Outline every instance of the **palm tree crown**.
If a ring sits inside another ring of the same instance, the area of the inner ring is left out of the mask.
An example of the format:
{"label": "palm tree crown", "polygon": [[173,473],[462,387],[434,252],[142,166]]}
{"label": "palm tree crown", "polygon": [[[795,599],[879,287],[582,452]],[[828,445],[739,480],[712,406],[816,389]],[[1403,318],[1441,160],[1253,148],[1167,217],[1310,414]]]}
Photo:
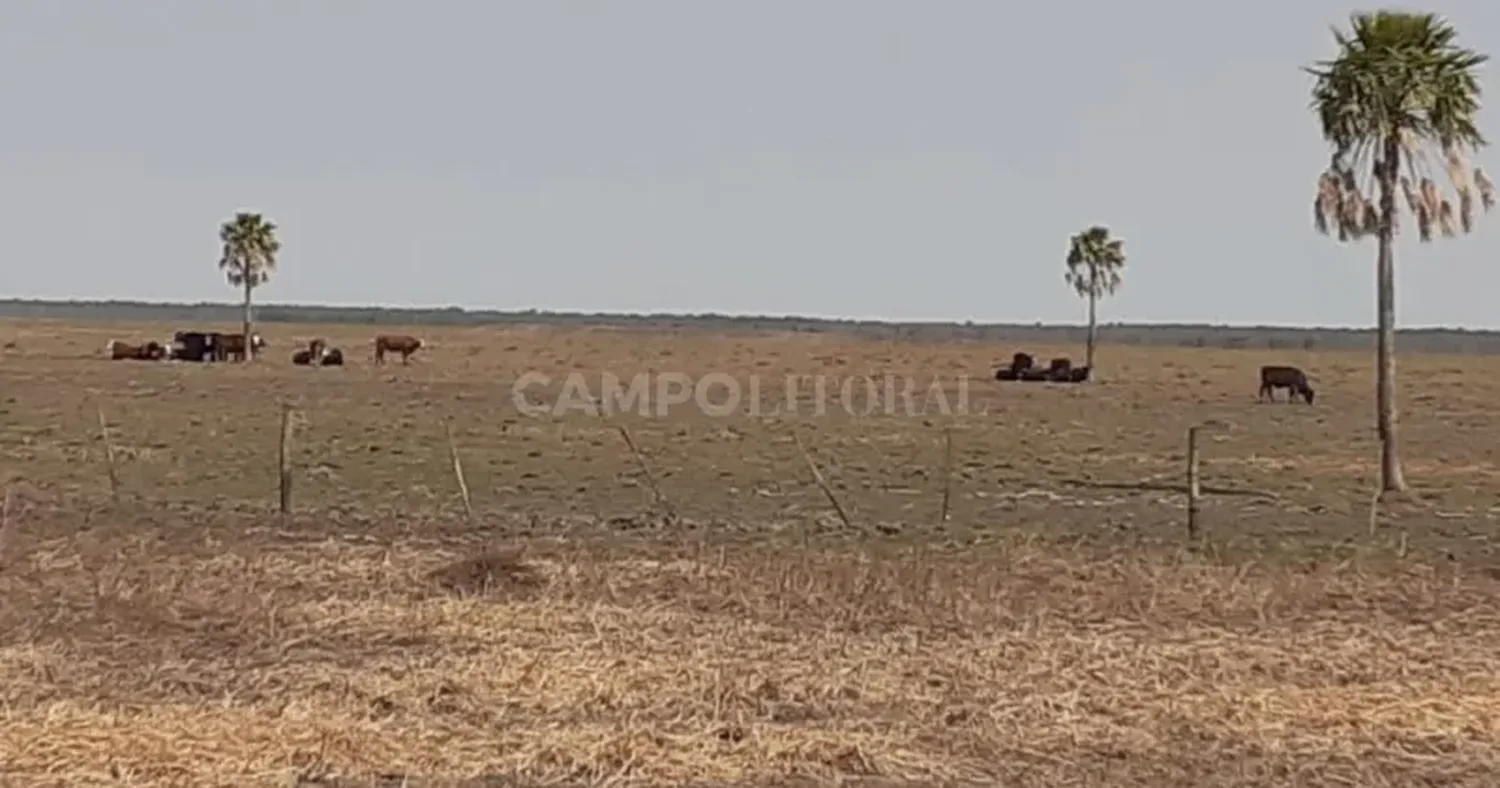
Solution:
{"label": "palm tree crown", "polygon": [[[1430,242],[1434,224],[1445,237],[1472,230],[1476,195],[1487,212],[1494,204],[1494,185],[1479,167],[1469,168],[1467,158],[1487,144],[1475,123],[1482,91],[1475,71],[1488,57],[1455,45],[1455,28],[1435,14],[1379,11],[1353,14],[1349,33],[1333,30],[1339,56],[1305,69],[1315,77],[1311,103],[1333,152],[1330,167],[1320,175],[1314,207],[1315,226],[1323,233],[1336,226],[1339,241],[1355,240],[1378,233],[1381,223],[1377,189],[1387,166],[1393,168],[1408,210],[1416,217],[1420,240]],[[1457,205],[1439,192],[1436,175],[1440,167],[1456,193]]]}
{"label": "palm tree crown", "polygon": [[280,249],[280,243],[276,236],[277,226],[258,213],[240,212],[221,226],[219,236],[223,246],[219,265],[232,285],[253,288],[267,281],[276,264],[276,256]]}
{"label": "palm tree crown", "polygon": [[1126,261],[1122,240],[1111,238],[1108,228],[1096,225],[1071,237],[1066,263],[1065,281],[1082,297],[1100,298],[1115,292],[1122,283],[1120,273]]}

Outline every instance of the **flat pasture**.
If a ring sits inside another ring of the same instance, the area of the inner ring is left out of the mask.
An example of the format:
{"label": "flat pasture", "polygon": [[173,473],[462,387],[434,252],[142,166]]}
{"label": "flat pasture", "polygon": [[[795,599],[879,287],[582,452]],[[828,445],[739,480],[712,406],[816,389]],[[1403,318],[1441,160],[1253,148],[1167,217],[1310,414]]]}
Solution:
{"label": "flat pasture", "polygon": [[[1082,348],[857,339],[833,333],[649,332],[598,328],[261,326],[271,346],[254,364],[108,361],[105,342],[169,338],[174,325],[0,321],[0,477],[9,493],[0,527],[0,778],[5,784],[284,785],[733,784],[737,785],[994,783],[1013,785],[1487,784],[1500,762],[1500,561],[1495,538],[1500,510],[1500,358],[1405,354],[1400,361],[1403,454],[1413,494],[1371,510],[1375,460],[1372,353],[1101,347],[1097,382],[1081,385],[994,382],[992,372],[1016,350],[1080,360]],[[1188,540],[1182,527],[1185,432],[1203,424],[1204,539]],[[1293,363],[1310,373],[1318,404],[1257,403],[1259,365]],[[281,405],[293,407],[294,513],[276,516]],[[409,364],[373,365],[373,335],[402,331],[427,341]],[[346,368],[296,368],[289,356],[315,336],[345,350]],[[446,434],[461,459],[475,512],[470,522],[459,499]],[[101,413],[115,458],[120,498],[112,501]],[[808,467],[813,464],[848,518],[840,517]],[[606,389],[640,382],[633,402]]]}

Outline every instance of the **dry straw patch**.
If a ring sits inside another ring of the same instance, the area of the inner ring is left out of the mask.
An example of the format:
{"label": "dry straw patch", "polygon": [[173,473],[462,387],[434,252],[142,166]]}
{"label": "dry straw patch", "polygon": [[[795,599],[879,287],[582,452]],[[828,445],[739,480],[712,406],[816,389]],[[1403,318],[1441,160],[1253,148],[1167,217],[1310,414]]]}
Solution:
{"label": "dry straw patch", "polygon": [[495,546],[456,540],[354,545],[338,540],[296,545],[144,533],[47,541],[28,536],[0,574],[0,669],[6,721],[0,728],[0,772],[21,780],[65,779],[71,784],[238,785],[399,774],[438,782],[499,775],[533,780],[718,781],[757,785],[792,778],[990,781],[1030,785],[1290,784],[1312,780],[1384,785],[1427,779],[1479,785],[1500,762],[1500,616],[1492,603],[1495,581],[1450,570],[1260,569],[1157,559],[1091,559],[1013,545],[968,555],[743,544],[608,543]]}

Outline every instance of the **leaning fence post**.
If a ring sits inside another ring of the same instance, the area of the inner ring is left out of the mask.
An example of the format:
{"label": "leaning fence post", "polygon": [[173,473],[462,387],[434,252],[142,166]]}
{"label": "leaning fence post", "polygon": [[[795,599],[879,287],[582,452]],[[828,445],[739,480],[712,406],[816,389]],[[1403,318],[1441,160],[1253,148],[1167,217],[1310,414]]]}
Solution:
{"label": "leaning fence post", "polygon": [[1200,479],[1198,441],[1200,426],[1191,426],[1188,431],[1187,466],[1187,530],[1190,538],[1196,538],[1199,532],[1198,518],[1200,513]]}
{"label": "leaning fence post", "polygon": [[472,507],[470,494],[461,462],[453,436],[450,423],[445,418],[444,427],[452,468],[459,490],[467,519],[470,523],[474,522],[474,512]]}
{"label": "leaning fence post", "polygon": [[281,424],[278,459],[279,483],[279,512],[284,519],[290,512],[292,503],[292,477],[291,460],[293,424],[291,416],[293,412],[289,403],[283,403],[281,411]]}

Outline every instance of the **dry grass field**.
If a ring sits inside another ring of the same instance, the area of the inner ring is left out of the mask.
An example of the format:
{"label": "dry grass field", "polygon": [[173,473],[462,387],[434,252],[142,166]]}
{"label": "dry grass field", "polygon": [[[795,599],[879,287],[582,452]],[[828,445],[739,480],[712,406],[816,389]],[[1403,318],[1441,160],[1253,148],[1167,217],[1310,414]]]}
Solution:
{"label": "dry grass field", "polygon": [[[1101,381],[1083,387],[994,382],[989,375],[1013,350],[1080,356],[1080,349],[879,342],[823,334],[723,335],[567,329],[408,329],[430,343],[407,366],[371,364],[371,327],[266,325],[269,353],[253,365],[106,361],[105,341],[170,337],[171,325],[0,324],[0,474],[10,492],[0,539],[0,785],[346,785],[679,784],[1330,785],[1491,785],[1500,766],[1500,562],[1497,546],[1500,359],[1406,355],[1401,361],[1405,462],[1415,493],[1369,516],[1374,457],[1371,354],[1103,347]],[[744,388],[759,380],[758,412],[710,415],[685,402],[664,413],[523,413],[511,395],[526,372],[552,377],[528,391],[531,403],[552,404],[574,371],[598,397],[603,375],[724,373]],[[1202,542],[1185,539],[1180,494],[1186,427],[1201,422],[1208,487]],[[1317,406],[1256,403],[1257,366],[1270,360],[1302,365],[1319,391]],[[870,414],[846,413],[837,387],[840,375],[917,381],[916,413],[887,406],[883,387]],[[295,514],[275,516],[280,404],[295,407]],[[314,335],[346,350],[346,369],[292,367],[289,354]],[[477,511],[470,524],[457,494],[443,424],[449,421]],[[811,380],[788,413],[789,375],[827,375],[823,414]],[[116,455],[122,500],[111,501],[101,411]],[[810,476],[811,457],[849,515],[845,525]],[[626,445],[622,424],[638,446],[649,476]]]}

